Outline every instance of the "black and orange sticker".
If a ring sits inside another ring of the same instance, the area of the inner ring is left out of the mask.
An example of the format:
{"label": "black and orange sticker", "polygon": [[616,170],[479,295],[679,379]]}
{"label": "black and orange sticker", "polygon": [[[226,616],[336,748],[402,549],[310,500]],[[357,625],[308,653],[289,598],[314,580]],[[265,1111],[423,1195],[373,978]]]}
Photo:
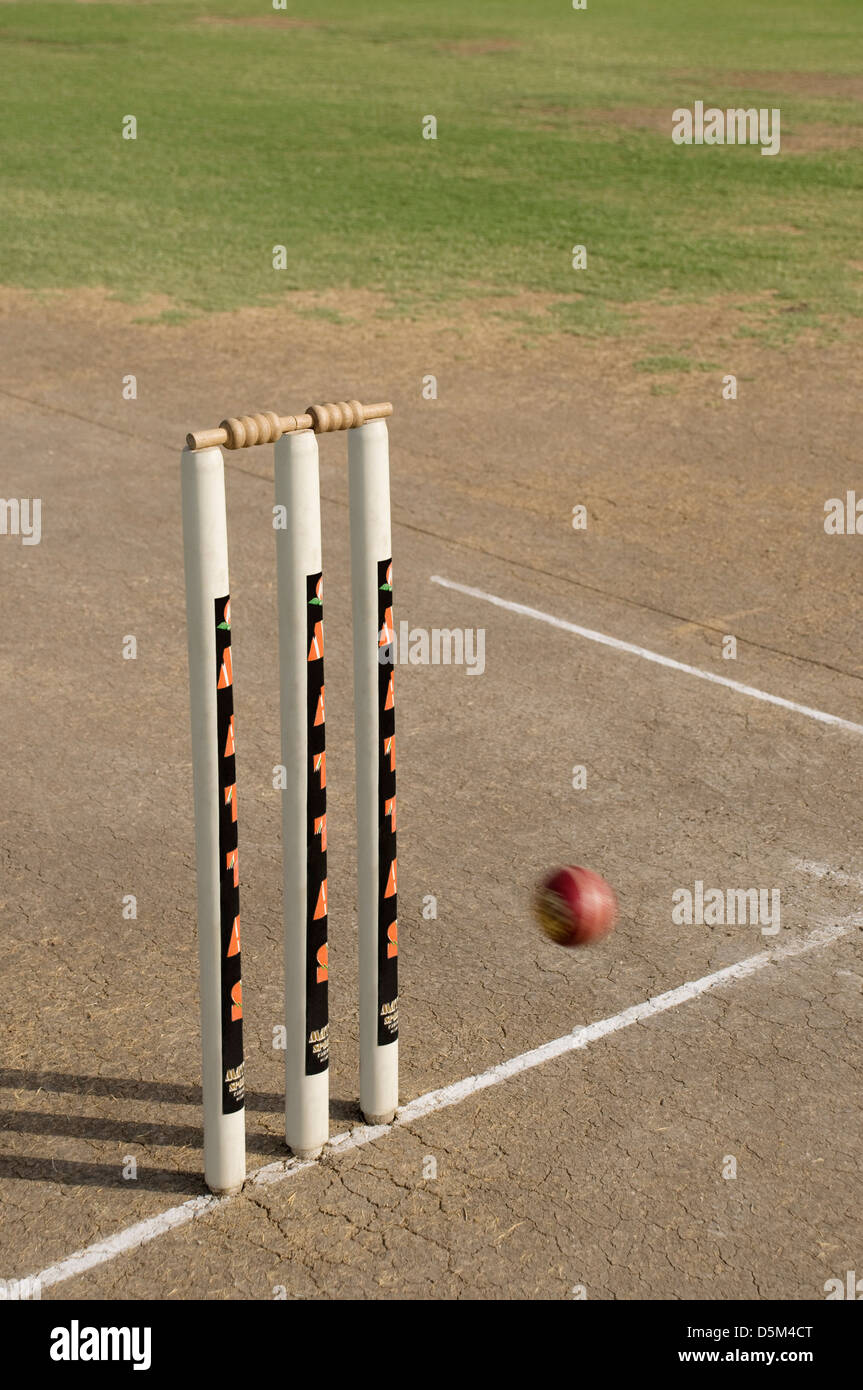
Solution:
{"label": "black and orange sticker", "polygon": [[238,837],[230,611],[230,597],[215,599],[216,695],[219,787],[220,934],[220,968],[222,1075],[222,1110],[225,1114],[237,1112],[244,1106],[244,1077],[239,889]]}
{"label": "black and orange sticker", "polygon": [[327,1070],[329,1058],[328,1015],[327,876],[325,710],[322,578],[321,573],[307,576],[307,738],[308,760],[307,805],[306,1026],[306,1075],[314,1075]]}
{"label": "black and orange sticker", "polygon": [[392,585],[392,559],[378,561],[377,587],[378,593],[378,744],[379,754],[378,789],[379,864],[378,922],[378,1045],[384,1045],[395,1041],[398,1036],[398,966],[395,738]]}

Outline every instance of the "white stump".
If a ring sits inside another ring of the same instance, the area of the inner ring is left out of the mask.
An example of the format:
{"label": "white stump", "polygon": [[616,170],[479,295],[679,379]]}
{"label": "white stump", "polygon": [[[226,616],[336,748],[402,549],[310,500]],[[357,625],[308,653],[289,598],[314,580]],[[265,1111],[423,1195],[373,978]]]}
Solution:
{"label": "white stump", "polygon": [[245,1131],[237,845],[237,816],[226,511],[223,457],[218,447],[195,452],[183,450],[181,466],[195,816],[204,1122],[205,1182],[215,1194],[238,1192],[245,1178]]}
{"label": "white stump", "polygon": [[297,1156],[313,1157],[328,1140],[328,972],[326,846],[326,767],[324,714],[321,531],[318,452],[316,436],[310,431],[284,435],[275,444],[275,474],[276,532],[281,708],[281,746],[287,781],[282,793],[286,1058],[285,1063],[285,1132],[288,1145]]}
{"label": "white stump", "polygon": [[398,998],[397,975],[395,749],[393,689],[391,525],[390,518],[388,436],[385,422],[381,418],[349,431],[349,486],[354,653],[360,1005],[360,1106],[367,1123],[391,1123],[398,1105]]}

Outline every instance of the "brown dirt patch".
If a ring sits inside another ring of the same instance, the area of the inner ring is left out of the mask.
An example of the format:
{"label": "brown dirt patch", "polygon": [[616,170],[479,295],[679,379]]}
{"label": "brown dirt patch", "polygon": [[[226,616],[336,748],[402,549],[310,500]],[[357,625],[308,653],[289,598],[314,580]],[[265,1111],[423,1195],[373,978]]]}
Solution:
{"label": "brown dirt patch", "polygon": [[648,131],[670,138],[672,126],[671,106],[660,108],[632,107],[602,108],[584,108],[570,107],[560,104],[523,104],[520,108],[521,115],[526,119],[535,121],[537,129],[550,131],[573,130],[589,128],[601,138],[614,139],[621,131],[632,130]]}
{"label": "brown dirt patch", "polygon": [[[539,118],[539,129],[550,131],[568,126],[585,126],[610,135],[618,131],[651,131],[657,135],[670,136],[672,106],[659,108],[626,106],[610,107],[525,106],[521,108],[528,117]],[[832,150],[863,150],[863,125],[836,125],[823,121],[796,121],[793,127],[787,118],[781,125],[781,154],[815,154]],[[716,102],[720,110],[728,110],[728,100],[723,104]]]}
{"label": "brown dirt patch", "polygon": [[791,129],[781,129],[781,153],[799,154],[846,150],[863,148],[863,126],[836,125],[823,123],[808,123],[800,122]]}
{"label": "brown dirt patch", "polygon": [[[164,295],[128,304],[97,288],[38,292],[0,286],[0,323],[25,319],[107,333],[133,334],[136,341],[166,344],[185,340],[211,346],[229,340],[238,357],[259,357],[264,348],[277,356],[286,342],[315,349],[337,361],[351,343],[359,359],[384,354],[390,362],[415,359],[418,349],[428,362],[449,358],[456,361],[505,353],[539,366],[543,358],[569,362],[574,375],[612,372],[626,396],[652,395],[658,373],[635,370],[635,363],[652,356],[678,357],[690,363],[691,371],[671,368],[677,394],[684,398],[703,396],[706,374],[730,371],[741,376],[762,371],[777,360],[776,351],[749,337],[739,337],[740,330],[806,308],[780,304],[770,292],[750,297],[721,295],[702,303],[636,303],[619,306],[629,328],[619,337],[586,337],[559,331],[552,311],[581,297],[535,292],[462,298],[455,320],[451,304],[426,305],[418,319],[400,314],[386,294],[364,290],[297,291],[286,295],[280,305],[251,307],[219,314],[187,313],[177,322],[167,316],[184,312]],[[841,325],[842,353],[857,354],[863,347],[863,324],[849,323]],[[820,330],[806,327],[795,338],[798,353],[819,351]],[[261,402],[240,399],[235,409],[258,409]]]}
{"label": "brown dirt patch", "polygon": [[672,128],[672,104],[661,108],[643,107],[590,108],[569,107],[561,104],[545,104],[538,106],[525,104],[520,108],[524,115],[539,118],[541,129],[559,129],[564,126],[594,128],[610,135],[619,130],[647,130],[670,137]]}
{"label": "brown dirt patch", "polygon": [[523,46],[520,42],[499,38],[497,39],[450,41],[441,41],[436,46],[439,50],[463,56],[481,56],[495,53],[520,50]]}
{"label": "brown dirt patch", "polygon": [[737,229],[739,233],[758,236],[770,234],[801,236],[806,234],[805,229],[789,224],[765,224],[758,225],[742,224]]}
{"label": "brown dirt patch", "polygon": [[[573,108],[558,103],[539,106],[521,106],[526,115],[539,118],[540,129],[558,129],[563,126],[601,128],[607,133],[624,130],[644,130],[670,137],[672,126],[672,106],[662,107]],[[832,150],[838,151],[863,148],[863,125],[835,124],[797,120],[792,128],[787,116],[781,127],[781,153],[813,153]],[[709,103],[727,111],[730,102],[720,103]]]}
{"label": "brown dirt patch", "polygon": [[319,30],[325,28],[324,24],[314,21],[273,14],[274,15],[251,17],[213,16],[200,16],[196,22],[204,25],[222,27],[230,26],[239,27],[253,27],[274,28],[287,30],[292,29],[312,29]]}
{"label": "brown dirt patch", "polygon": [[[794,95],[816,98],[830,98],[863,102],[863,76],[855,74],[833,74],[822,72],[751,71],[713,72],[673,71],[669,75],[672,79],[697,84],[700,90],[713,92],[722,87],[742,88],[778,94],[785,98]],[[705,104],[721,104],[707,101],[705,96]]]}
{"label": "brown dirt patch", "polygon": [[611,124],[628,128],[642,128],[661,129],[670,133],[671,129],[671,107],[656,108],[634,107],[619,107],[615,108],[592,108],[572,109],[569,114],[580,124],[603,125]]}

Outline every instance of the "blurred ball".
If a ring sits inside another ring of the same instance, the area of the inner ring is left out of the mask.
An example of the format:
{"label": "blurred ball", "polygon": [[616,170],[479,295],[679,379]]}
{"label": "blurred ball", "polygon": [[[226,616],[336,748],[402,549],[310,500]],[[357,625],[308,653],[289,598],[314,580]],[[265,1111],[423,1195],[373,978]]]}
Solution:
{"label": "blurred ball", "polygon": [[611,886],[596,873],[581,867],[570,866],[555,870],[541,884],[536,894],[535,913],[540,926],[547,936],[556,943],[568,947],[582,946],[599,940],[612,930],[617,914],[617,901]]}

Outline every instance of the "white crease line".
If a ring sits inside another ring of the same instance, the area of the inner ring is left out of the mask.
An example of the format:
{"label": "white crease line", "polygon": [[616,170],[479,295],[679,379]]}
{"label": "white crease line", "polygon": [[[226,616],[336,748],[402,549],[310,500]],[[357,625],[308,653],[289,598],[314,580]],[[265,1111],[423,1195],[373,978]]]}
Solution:
{"label": "white crease line", "polygon": [[863,733],[863,726],[830,714],[766,692],[705,670],[691,666],[647,649],[561,619],[537,609],[498,597],[487,592],[433,575],[430,582],[462,594],[479,599],[511,612],[532,618],[559,629],[679,672],[725,687],[763,702],[775,705],[826,724],[859,734]]}
{"label": "white crease line", "polygon": [[863,887],[863,875],[849,873],[835,868],[828,863],[804,860],[794,860],[794,867],[800,872],[821,881],[825,879],[840,886],[853,886],[857,888]]}
{"label": "white crease line", "polygon": [[[386,1135],[393,1127],[406,1126],[557,1057],[582,1049],[592,1042],[688,1002],[729,981],[746,978],[771,963],[796,956],[832,943],[863,922],[863,914],[856,914],[831,925],[822,925],[803,937],[782,944],[636,1005],[604,1020],[576,1028],[572,1032],[477,1074],[421,1096],[400,1109],[393,1126],[358,1126],[331,1139],[321,1157],[335,1156],[364,1146]],[[142,1246],[237,1199],[239,1195],[226,1197],[199,1196],[82,1249],[27,1280],[8,1281],[6,1298],[15,1297],[14,1288],[25,1289],[37,1280],[43,1288],[58,1284]],[[286,1179],[320,1164],[321,1159],[277,1161],[249,1174],[244,1191]]]}

